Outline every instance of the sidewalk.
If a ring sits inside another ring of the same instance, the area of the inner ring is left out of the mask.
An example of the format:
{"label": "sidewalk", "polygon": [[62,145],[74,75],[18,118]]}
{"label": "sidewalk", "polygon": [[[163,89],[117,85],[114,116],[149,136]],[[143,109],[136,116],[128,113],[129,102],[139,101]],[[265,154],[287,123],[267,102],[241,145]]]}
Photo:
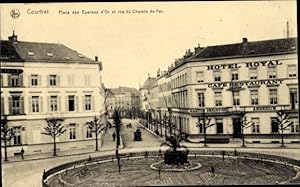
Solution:
{"label": "sidewalk", "polygon": [[[54,157],[52,152],[46,153],[28,155],[24,155],[24,159],[22,161],[21,156],[18,156],[8,157],[8,161],[4,161],[4,158],[2,158],[2,164],[10,163],[15,162],[20,162],[34,160],[47,159],[52,158],[63,157],[80,155],[98,153],[95,151],[95,147],[91,148],[81,149],[72,150],[64,151],[61,151],[57,152],[57,156]],[[116,142],[114,140],[113,142],[112,133],[113,133],[115,129],[113,128],[109,128],[111,129],[108,129],[106,134],[103,134],[103,139],[101,147],[99,144],[99,151],[97,152],[102,152],[115,150],[116,146]],[[121,138],[121,145],[118,147],[121,149],[123,148],[123,144],[122,137]],[[100,134],[99,137],[100,139]]]}

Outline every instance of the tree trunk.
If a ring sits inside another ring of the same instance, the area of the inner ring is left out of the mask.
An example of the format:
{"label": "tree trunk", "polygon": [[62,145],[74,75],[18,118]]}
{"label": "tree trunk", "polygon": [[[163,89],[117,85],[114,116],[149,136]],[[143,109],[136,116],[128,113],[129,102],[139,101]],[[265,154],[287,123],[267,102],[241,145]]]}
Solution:
{"label": "tree trunk", "polygon": [[7,144],[6,140],[4,140],[4,144],[5,156],[5,161],[8,161],[7,156]]}
{"label": "tree trunk", "polygon": [[242,147],[245,147],[245,140],[243,126],[241,130],[242,134]]}
{"label": "tree trunk", "polygon": [[281,147],[284,147],[284,139],[283,128],[281,131]]}
{"label": "tree trunk", "polygon": [[54,135],[53,140],[54,149],[53,152],[53,156],[57,156],[56,153],[56,137]]}
{"label": "tree trunk", "polygon": [[95,151],[98,151],[98,132],[96,130],[95,137],[96,135],[95,139],[96,143],[96,147]]}

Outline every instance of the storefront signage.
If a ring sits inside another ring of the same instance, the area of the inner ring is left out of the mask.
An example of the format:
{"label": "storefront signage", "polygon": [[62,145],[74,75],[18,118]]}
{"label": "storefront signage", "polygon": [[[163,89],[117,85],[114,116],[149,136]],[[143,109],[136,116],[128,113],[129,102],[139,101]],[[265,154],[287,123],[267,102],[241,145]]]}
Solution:
{"label": "storefront signage", "polygon": [[253,107],[253,111],[275,111],[276,110],[276,106],[256,106],[258,107]]}
{"label": "storefront signage", "polygon": [[241,87],[245,85],[246,86],[259,86],[264,84],[267,85],[277,85],[281,84],[283,80],[277,79],[269,79],[267,80],[262,80],[252,81],[248,81],[230,82],[216,83],[212,83],[208,84],[208,87],[211,88],[222,88],[227,86],[228,84],[229,86],[230,87]]}
{"label": "storefront signage", "polygon": [[[250,62],[246,62],[244,67],[253,68],[260,66],[273,66],[282,65],[282,63],[277,60],[269,60],[267,61],[262,61]],[[225,64],[209,65],[207,66],[207,70],[213,70],[230,69],[236,69],[241,68],[241,64],[233,63],[235,64]]]}
{"label": "storefront signage", "polygon": [[211,113],[226,112],[229,110],[226,108],[207,108],[203,109],[199,108],[193,108],[195,109],[190,109],[190,112],[193,113],[204,113],[202,112]]}

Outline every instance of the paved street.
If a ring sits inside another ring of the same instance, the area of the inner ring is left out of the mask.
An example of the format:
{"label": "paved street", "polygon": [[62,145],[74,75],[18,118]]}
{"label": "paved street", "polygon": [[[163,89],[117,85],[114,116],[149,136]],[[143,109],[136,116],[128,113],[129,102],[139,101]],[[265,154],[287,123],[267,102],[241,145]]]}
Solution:
{"label": "paved street", "polygon": [[[41,185],[42,172],[63,163],[88,158],[90,154],[93,157],[109,154],[114,154],[115,143],[112,139],[113,128],[110,128],[103,139],[103,146],[101,147],[99,152],[95,152],[94,149],[80,150],[69,152],[61,152],[59,156],[55,158],[51,156],[51,153],[31,156],[26,156],[24,161],[21,161],[19,157],[9,158],[10,162],[2,164],[2,182],[4,187],[25,187],[23,186],[38,187],[42,186]],[[133,133],[139,125],[137,120],[133,120],[123,119],[123,125],[121,130],[121,134],[124,145],[124,148],[120,152],[122,153],[147,150],[151,151],[157,150],[162,141],[156,137],[146,129],[141,129],[143,141],[139,142],[133,142]],[[296,159],[300,159],[300,149],[290,148],[281,149],[277,148],[241,148],[237,146],[238,151],[265,153],[290,157]],[[208,145],[211,147],[205,148],[192,144],[195,146],[189,145],[192,150],[235,150],[231,147],[218,147],[215,145]],[[126,126],[129,122],[132,123],[132,128],[126,128]]]}

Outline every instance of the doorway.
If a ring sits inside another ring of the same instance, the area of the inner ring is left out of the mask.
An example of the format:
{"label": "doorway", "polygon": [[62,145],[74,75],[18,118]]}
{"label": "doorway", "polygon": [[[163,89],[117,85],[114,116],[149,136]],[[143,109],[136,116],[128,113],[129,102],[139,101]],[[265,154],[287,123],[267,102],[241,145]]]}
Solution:
{"label": "doorway", "polygon": [[241,138],[241,119],[239,118],[233,118],[233,138]]}

